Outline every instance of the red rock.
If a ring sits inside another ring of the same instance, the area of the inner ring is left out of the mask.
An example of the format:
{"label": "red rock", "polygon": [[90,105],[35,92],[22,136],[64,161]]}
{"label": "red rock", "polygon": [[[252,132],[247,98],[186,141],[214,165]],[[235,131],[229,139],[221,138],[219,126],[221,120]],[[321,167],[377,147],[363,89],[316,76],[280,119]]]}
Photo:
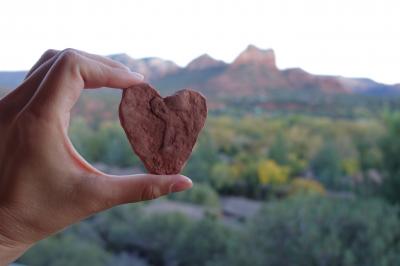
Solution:
{"label": "red rock", "polygon": [[200,131],[203,127],[206,119],[207,113],[206,99],[198,92],[186,89],[179,91],[173,95],[163,99],[158,92],[148,84],[143,83],[124,90],[119,110],[121,124],[125,131],[133,149],[143,162],[146,168],[150,173],[157,174],[175,174],[180,173],[191,153]]}
{"label": "red rock", "polygon": [[250,65],[248,64],[262,65],[267,68],[273,70],[277,70],[275,55],[275,52],[271,49],[264,50],[257,47],[253,45],[249,45],[234,61],[232,64],[232,67],[238,67],[242,65]]}
{"label": "red rock", "polygon": [[185,68],[186,70],[193,71],[198,71],[202,70],[215,68],[222,67],[226,66],[227,64],[220,60],[217,60],[213,58],[207,54],[204,54],[200,56],[191,61]]}

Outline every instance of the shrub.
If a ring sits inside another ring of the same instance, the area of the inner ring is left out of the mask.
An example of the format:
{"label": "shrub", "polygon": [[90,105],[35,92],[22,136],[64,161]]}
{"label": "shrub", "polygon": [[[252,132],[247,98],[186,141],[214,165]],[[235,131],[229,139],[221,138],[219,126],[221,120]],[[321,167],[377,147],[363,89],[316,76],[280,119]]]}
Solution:
{"label": "shrub", "polygon": [[212,219],[202,219],[187,229],[185,233],[181,235],[176,244],[172,256],[173,261],[178,262],[178,265],[191,266],[203,266],[210,262],[215,260],[222,256],[225,256],[227,250],[233,233],[220,223]]}
{"label": "shrub", "polygon": [[323,146],[311,161],[311,168],[314,173],[324,186],[330,189],[343,189],[343,183],[341,179],[342,173],[342,168],[339,154],[336,146],[334,143],[328,142]]}
{"label": "shrub", "polygon": [[264,185],[275,185],[284,184],[287,182],[289,173],[289,169],[286,167],[278,165],[275,161],[271,160],[264,160],[259,163],[258,171],[259,179],[260,183]]}
{"label": "shrub", "polygon": [[170,198],[174,200],[202,205],[204,206],[218,208],[219,206],[219,197],[215,190],[210,187],[209,185],[205,184],[195,184],[192,189],[183,192],[171,194]]}
{"label": "shrub", "polygon": [[21,263],[33,266],[41,266],[45,265],[58,266],[95,265],[105,265],[111,256],[94,242],[89,242],[72,235],[61,235],[63,236],[53,237],[43,240],[27,252],[19,261]]}
{"label": "shrub", "polygon": [[254,266],[283,265],[314,265],[339,266],[343,265],[362,266],[381,266],[397,265],[400,260],[400,222],[398,216],[398,209],[377,200],[354,199],[354,200],[323,197],[293,197],[288,200],[266,204],[251,222],[239,243],[230,249],[226,258],[212,265],[250,265]]}
{"label": "shrub", "polygon": [[302,178],[296,178],[290,183],[289,195],[305,194],[324,195],[326,192],[324,187],[322,184],[315,180]]}
{"label": "shrub", "polygon": [[400,202],[400,141],[399,137],[400,133],[400,113],[396,113],[389,115],[387,115],[386,120],[387,134],[381,139],[381,148],[383,157],[382,164],[382,171],[384,176],[381,193],[383,197],[387,200],[392,203],[399,204]]}

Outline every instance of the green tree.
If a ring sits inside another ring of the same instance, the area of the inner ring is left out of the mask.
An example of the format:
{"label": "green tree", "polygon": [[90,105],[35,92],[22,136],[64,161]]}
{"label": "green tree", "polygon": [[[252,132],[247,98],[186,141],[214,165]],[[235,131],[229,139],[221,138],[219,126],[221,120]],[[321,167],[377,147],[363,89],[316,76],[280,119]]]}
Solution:
{"label": "green tree", "polygon": [[279,132],[276,136],[274,141],[270,148],[268,153],[268,157],[276,162],[281,165],[285,165],[288,164],[289,160],[289,149],[287,141],[284,136],[282,132]]}
{"label": "green tree", "polygon": [[111,165],[123,167],[138,165],[139,163],[138,157],[133,153],[131,146],[128,141],[123,130],[119,124],[115,122],[105,122],[107,123],[102,123],[96,135],[98,141],[98,145],[103,148],[99,152],[98,161]]}
{"label": "green tree", "polygon": [[216,191],[208,185],[206,184],[196,183],[190,190],[178,193],[171,194],[169,197],[170,199],[175,200],[202,205],[208,207],[218,208],[220,204],[219,201],[219,197]]}
{"label": "green tree", "polygon": [[324,187],[317,181],[312,179],[298,178],[294,178],[291,183],[290,186],[289,191],[289,195],[296,195],[300,194],[313,195],[324,195],[326,192]]}
{"label": "green tree", "polygon": [[105,265],[111,256],[108,253],[95,243],[86,241],[78,236],[67,234],[69,235],[54,236],[42,241],[27,252],[23,256],[19,261],[20,262],[27,265],[38,266],[50,265],[53,266],[65,266],[88,265]]}
{"label": "green tree", "polygon": [[102,149],[102,145],[99,145],[98,141],[95,136],[95,132],[90,128],[82,117],[76,117],[72,122],[69,129],[69,134],[71,141],[76,149],[84,158],[90,162],[96,162]]}
{"label": "green tree", "polygon": [[381,144],[381,148],[383,157],[382,164],[382,169],[384,176],[382,187],[382,194],[389,202],[396,203],[400,203],[400,113],[394,113],[396,114],[386,115],[386,123],[387,131],[386,136],[383,137]]}
{"label": "green tree", "polygon": [[342,172],[340,157],[336,147],[332,142],[328,142],[323,146],[315,156],[311,162],[311,167],[314,173],[321,182],[323,184],[328,188],[333,189],[337,189],[343,187],[340,179]]}
{"label": "green tree", "polygon": [[236,179],[232,170],[233,170],[230,163],[224,162],[221,161],[214,164],[211,170],[210,176],[209,177],[209,181],[212,186],[219,191],[222,191],[232,187],[235,183]]}
{"label": "green tree", "polygon": [[264,160],[259,162],[258,173],[260,183],[264,185],[276,185],[285,184],[288,180],[289,169],[286,167],[278,165],[275,161],[271,160]]}
{"label": "green tree", "polygon": [[218,156],[216,146],[213,140],[207,132],[204,132],[200,137],[188,162],[184,170],[184,174],[190,176],[194,181],[207,182],[211,174],[211,170],[213,166],[218,160]]}
{"label": "green tree", "polygon": [[102,162],[111,165],[123,167],[138,165],[140,163],[138,158],[133,152],[131,147],[119,123],[115,122],[105,122],[101,123],[96,131],[91,129],[87,124],[83,118],[79,117],[72,122],[69,133],[71,138],[71,140],[78,152],[80,152],[84,158],[93,163],[96,162]]}
{"label": "green tree", "polygon": [[312,265],[341,266],[396,266],[400,260],[400,221],[398,217],[398,208],[389,205],[382,201],[361,199],[343,199],[313,196],[315,197],[295,197],[282,201],[267,203],[249,224],[239,241],[234,242],[224,258],[211,265],[230,265],[235,266],[250,265],[254,266],[293,265],[305,266]]}
{"label": "green tree", "polygon": [[180,263],[177,265],[194,266],[201,266],[205,265],[209,262],[216,260],[220,257],[225,255],[233,233],[217,221],[208,218],[199,221],[189,228],[185,233],[181,235],[180,239],[177,241],[174,252],[172,254],[174,259]]}

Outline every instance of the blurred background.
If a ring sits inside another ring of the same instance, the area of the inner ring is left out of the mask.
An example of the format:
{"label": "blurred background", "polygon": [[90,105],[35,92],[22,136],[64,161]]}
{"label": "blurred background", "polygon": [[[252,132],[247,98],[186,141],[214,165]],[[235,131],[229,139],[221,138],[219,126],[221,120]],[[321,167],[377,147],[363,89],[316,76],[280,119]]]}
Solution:
{"label": "blurred background", "polygon": [[[193,189],[149,202],[121,206],[94,216],[40,243],[27,252],[17,263],[25,265],[114,265],[118,266],[139,265],[176,266],[215,265],[348,265],[379,266],[400,265],[400,108],[400,3],[391,0],[345,1],[312,0],[162,1],[17,1],[4,1],[0,5],[0,97],[19,85],[28,70],[46,49],[62,49],[70,47],[108,56],[145,75],[145,79],[166,95],[183,88],[191,88],[202,92],[208,99],[209,117],[183,173],[195,180]],[[74,109],[69,134],[76,149],[99,170],[114,174],[128,174],[144,172],[143,166],[132,150],[119,123],[118,107],[121,96],[120,91],[105,89],[85,91]]]}

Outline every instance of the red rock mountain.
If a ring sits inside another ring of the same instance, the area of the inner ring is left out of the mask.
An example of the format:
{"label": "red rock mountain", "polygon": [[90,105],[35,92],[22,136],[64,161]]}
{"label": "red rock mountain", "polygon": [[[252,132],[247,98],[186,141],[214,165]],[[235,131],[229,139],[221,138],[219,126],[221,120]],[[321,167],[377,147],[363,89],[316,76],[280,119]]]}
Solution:
{"label": "red rock mountain", "polygon": [[220,61],[213,59],[206,55],[200,57],[194,60],[185,67],[172,75],[168,75],[154,81],[158,87],[172,90],[189,87],[199,90],[208,95],[226,97],[235,97],[261,95],[266,95],[273,90],[302,90],[307,89],[319,90],[325,92],[349,92],[351,89],[344,85],[337,77],[312,75],[301,69],[295,69],[279,70],[276,65],[275,53],[272,49],[264,50],[260,49],[250,44],[242,53],[241,52],[231,64],[226,64]]}
{"label": "red rock mountain", "polygon": [[288,91],[305,91],[328,93],[391,93],[400,93],[400,88],[378,83],[368,79],[355,79],[336,76],[313,75],[300,68],[283,69],[277,69],[275,53],[272,49],[260,49],[253,45],[250,45],[229,64],[213,58],[207,54],[203,54],[192,61],[185,67],[180,67],[173,62],[155,58],[133,59],[125,54],[111,55],[112,58],[125,64],[133,70],[143,73],[147,79],[157,87],[169,92],[184,88],[192,88],[198,90],[211,97],[223,97],[266,96],[273,91],[281,90]]}
{"label": "red rock mountain", "polygon": [[[221,97],[225,98],[249,96],[267,96],[272,92],[306,91],[328,93],[365,93],[374,95],[391,94],[400,94],[400,85],[388,85],[375,82],[369,79],[361,78],[348,78],[337,76],[331,76],[313,75],[299,68],[286,69],[282,70],[277,68],[275,54],[272,49],[262,50],[253,45],[249,45],[244,51],[239,54],[233,62],[229,64],[213,58],[206,54],[200,56],[192,61],[185,67],[181,67],[171,61],[155,58],[134,59],[126,54],[116,54],[109,57],[126,65],[131,69],[145,75],[146,80],[152,83],[163,92],[167,93],[184,88],[192,88],[200,91],[210,97]],[[19,72],[0,72],[0,88],[13,88],[21,82],[26,72],[22,71]]]}
{"label": "red rock mountain", "polygon": [[217,67],[221,67],[226,65],[227,64],[220,60],[217,60],[213,58],[207,54],[204,54],[200,56],[191,61],[186,67],[187,70],[191,71],[195,71],[213,68]]}
{"label": "red rock mountain", "polygon": [[276,64],[275,54],[273,50],[271,49],[266,50],[262,50],[253,45],[249,45],[233,62],[231,67],[239,67],[243,65],[256,65],[263,66],[272,70],[276,70],[277,69]]}

